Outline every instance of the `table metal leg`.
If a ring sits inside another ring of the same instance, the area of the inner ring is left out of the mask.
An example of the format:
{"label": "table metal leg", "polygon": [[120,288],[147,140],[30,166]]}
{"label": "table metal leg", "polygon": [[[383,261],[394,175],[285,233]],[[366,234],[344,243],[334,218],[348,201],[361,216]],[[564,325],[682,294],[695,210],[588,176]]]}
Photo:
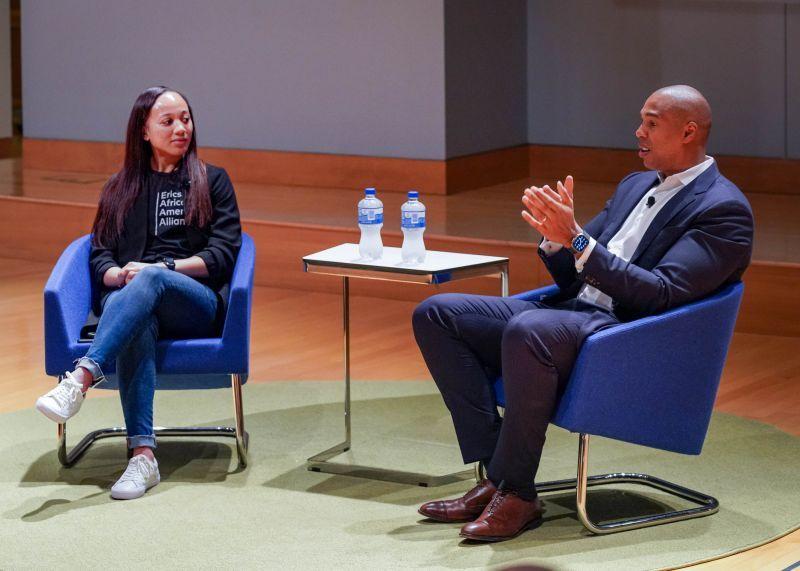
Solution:
{"label": "table metal leg", "polygon": [[337,474],[391,482],[429,487],[439,486],[458,481],[470,479],[474,473],[471,469],[455,473],[438,476],[373,467],[328,461],[332,458],[350,450],[351,444],[350,346],[349,293],[349,279],[346,275],[343,279],[342,295],[343,299],[344,375],[345,389],[344,408],[345,430],[345,440],[307,459],[307,469],[311,471],[333,474]]}
{"label": "table metal leg", "polygon": [[349,298],[349,277],[344,276],[343,281],[343,352],[345,391],[344,414],[345,421],[346,445],[345,451],[350,449],[351,441],[351,397],[350,338],[350,321]]}
{"label": "table metal leg", "polygon": [[348,451],[351,445],[350,386],[350,335],[349,312],[349,279],[346,275],[342,280],[343,331],[343,352],[345,393],[344,398],[344,410],[345,440],[307,459],[307,468],[312,471],[331,473],[340,473],[332,469],[338,464],[328,462],[329,459]]}
{"label": "table metal leg", "polygon": [[509,297],[509,277],[508,266],[506,265],[500,274],[501,288],[501,297]]}

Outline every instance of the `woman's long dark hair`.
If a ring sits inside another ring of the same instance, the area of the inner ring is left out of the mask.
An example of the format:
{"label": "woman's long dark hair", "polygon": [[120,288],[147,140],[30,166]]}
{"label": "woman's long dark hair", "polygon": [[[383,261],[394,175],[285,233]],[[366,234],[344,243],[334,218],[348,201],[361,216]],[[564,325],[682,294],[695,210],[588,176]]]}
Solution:
{"label": "woman's long dark hair", "polygon": [[[162,86],[147,88],[138,96],[131,111],[126,132],[125,154],[123,168],[109,179],[103,188],[93,226],[94,244],[103,247],[113,247],[123,229],[126,216],[144,187],[147,175],[151,170],[152,146],[144,138],[144,129],[151,110],[157,99],[166,92],[179,93],[187,103],[193,123],[194,115],[186,97],[175,90]],[[190,143],[180,165],[180,172],[187,190],[185,216],[186,224],[201,228],[210,222],[212,210],[205,164],[197,157],[196,132],[193,128]]]}

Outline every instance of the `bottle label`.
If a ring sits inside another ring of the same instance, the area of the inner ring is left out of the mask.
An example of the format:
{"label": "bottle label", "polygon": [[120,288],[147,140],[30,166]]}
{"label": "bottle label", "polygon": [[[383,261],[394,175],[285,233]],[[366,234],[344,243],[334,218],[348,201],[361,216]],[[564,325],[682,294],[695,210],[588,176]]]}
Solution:
{"label": "bottle label", "polygon": [[425,216],[425,212],[412,211],[410,212],[403,212],[401,219],[401,228],[426,228]]}
{"label": "bottle label", "polygon": [[358,208],[358,223],[367,225],[374,224],[383,224],[383,208]]}

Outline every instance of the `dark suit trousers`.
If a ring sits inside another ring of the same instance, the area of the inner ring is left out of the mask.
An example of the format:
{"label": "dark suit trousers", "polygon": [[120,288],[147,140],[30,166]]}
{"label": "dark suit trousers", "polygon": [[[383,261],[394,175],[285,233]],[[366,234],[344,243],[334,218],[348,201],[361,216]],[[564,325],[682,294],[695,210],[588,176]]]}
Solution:
{"label": "dark suit trousers", "polygon": [[[582,342],[592,333],[619,322],[612,314],[596,307],[573,300],[550,306],[543,302],[530,302],[508,298],[455,294],[441,294],[429,298],[416,308],[413,315],[414,333],[421,352],[451,414],[464,462],[488,461],[488,476],[496,485],[501,483],[530,499],[537,496],[534,481],[545,440],[545,432],[568,380]],[[502,374],[507,405],[503,416],[499,416],[492,387],[493,381]]]}

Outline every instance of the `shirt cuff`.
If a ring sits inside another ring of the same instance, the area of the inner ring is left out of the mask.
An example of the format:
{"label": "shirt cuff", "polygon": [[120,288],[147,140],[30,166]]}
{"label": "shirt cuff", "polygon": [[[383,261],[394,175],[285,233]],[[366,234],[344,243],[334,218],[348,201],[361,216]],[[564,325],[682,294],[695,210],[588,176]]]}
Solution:
{"label": "shirt cuff", "polygon": [[210,279],[214,280],[216,278],[217,266],[216,261],[212,253],[206,249],[194,254],[203,260],[206,266]]}
{"label": "shirt cuff", "polygon": [[99,281],[102,286],[104,286],[104,277],[106,273],[110,268],[116,267],[119,265],[115,262],[109,261],[100,266],[97,271],[97,275],[99,276]]}
{"label": "shirt cuff", "polygon": [[542,252],[548,256],[550,256],[560,251],[563,247],[561,244],[552,242],[544,238],[539,245],[539,247],[542,251]]}
{"label": "shirt cuff", "polygon": [[580,257],[575,261],[575,267],[578,273],[582,272],[583,268],[595,246],[597,242],[594,238],[589,237],[589,244],[584,250]]}

